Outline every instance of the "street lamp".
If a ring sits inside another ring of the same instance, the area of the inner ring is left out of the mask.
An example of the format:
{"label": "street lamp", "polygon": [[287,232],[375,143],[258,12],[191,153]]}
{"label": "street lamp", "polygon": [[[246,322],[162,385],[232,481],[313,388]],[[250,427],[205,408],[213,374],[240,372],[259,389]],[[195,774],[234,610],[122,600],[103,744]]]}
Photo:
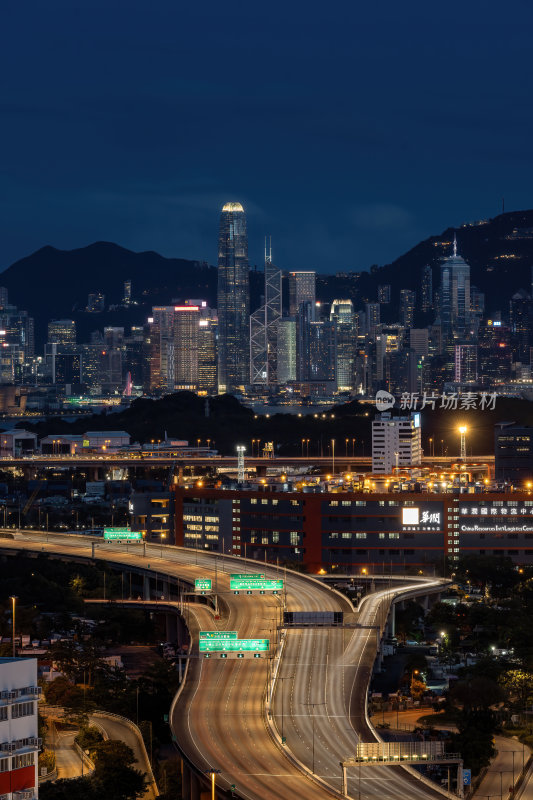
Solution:
{"label": "street lamp", "polygon": [[335,439],[331,439],[332,451],[332,471],[333,477],[335,474]]}
{"label": "street lamp", "polygon": [[312,773],[315,774],[315,710],[314,712],[316,706],[322,706],[327,705],[322,702],[320,703],[309,703],[305,705],[313,708],[313,712],[312,716],[313,720],[312,735]]}
{"label": "street lamp", "polygon": [[16,606],[16,602],[17,596],[11,596],[12,604],[12,648],[13,658],[17,657],[16,656],[15,633],[15,622]]}
{"label": "street lamp", "polygon": [[215,769],[208,769],[210,770],[205,770],[205,774],[210,775],[211,777],[211,792],[212,800],[216,800],[215,791],[215,780],[216,774],[220,774],[221,770]]}

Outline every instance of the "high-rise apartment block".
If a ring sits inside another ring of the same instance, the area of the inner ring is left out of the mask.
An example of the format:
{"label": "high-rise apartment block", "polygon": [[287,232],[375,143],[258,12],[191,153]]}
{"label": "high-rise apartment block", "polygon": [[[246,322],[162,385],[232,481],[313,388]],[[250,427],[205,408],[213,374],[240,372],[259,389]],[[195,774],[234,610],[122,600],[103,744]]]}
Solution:
{"label": "high-rise apartment block", "polygon": [[391,302],[391,287],[390,284],[378,285],[377,296],[378,302],[382,304],[387,304]]}
{"label": "high-rise apartment block", "polygon": [[414,413],[408,416],[393,417],[389,411],[376,416],[372,423],[372,472],[376,474],[392,474],[394,470],[421,464],[422,455],[421,442],[420,413]]}

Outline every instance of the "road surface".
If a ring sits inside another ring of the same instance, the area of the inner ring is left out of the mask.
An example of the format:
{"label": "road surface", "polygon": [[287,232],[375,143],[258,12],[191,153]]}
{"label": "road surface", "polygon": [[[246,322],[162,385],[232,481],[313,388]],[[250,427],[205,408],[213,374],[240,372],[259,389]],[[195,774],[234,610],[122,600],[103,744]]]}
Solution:
{"label": "road surface", "polygon": [[[296,793],[304,800],[337,796],[340,779],[339,760],[351,756],[359,735],[365,742],[374,740],[365,715],[367,685],[376,653],[376,627],[365,628],[287,630],[280,676],[289,679],[277,682],[273,701],[274,721],[280,730],[282,702],[288,697],[288,708],[282,722],[288,745],[283,749],[274,742],[262,712],[270,666],[267,658],[230,660],[190,658],[188,678],[170,720],[182,750],[199,771],[218,768],[217,783],[227,789],[234,783],[238,796],[252,800],[284,800]],[[275,569],[242,559],[224,557],[173,547],[147,545],[145,558],[139,546],[103,545],[99,539],[93,557],[160,572],[192,581],[196,577],[212,577],[227,610],[219,627],[238,631],[240,638],[270,638],[274,649],[278,616],[281,612],[282,596],[233,594],[229,589],[229,571],[260,570],[271,577],[279,577]],[[407,797],[417,800],[442,797],[437,788],[425,784],[411,772],[401,767],[368,767],[361,781],[361,799],[394,800]],[[291,610],[340,610],[351,614],[350,601],[324,585],[294,573],[286,573],[287,607]],[[91,557],[91,542],[85,537],[50,534],[43,542],[43,534],[23,533],[14,540],[0,540],[1,548],[48,551],[74,557]],[[356,620],[362,625],[383,627],[394,589],[378,592],[366,597]],[[200,629],[212,629],[216,623],[209,608],[190,603],[188,614],[194,644]],[[324,783],[316,785],[304,768],[313,768]],[[303,770],[286,756],[286,749],[304,766]],[[356,796],[352,778],[349,796]]]}
{"label": "road surface", "polygon": [[[135,756],[136,761],[132,766],[144,773],[147,779],[149,779],[150,771],[150,763],[139,733],[126,722],[119,717],[102,713],[96,713],[89,716],[90,724],[95,725],[104,731],[108,738],[122,741],[131,748]],[[151,783],[142,797],[146,800],[154,800],[158,795]]]}

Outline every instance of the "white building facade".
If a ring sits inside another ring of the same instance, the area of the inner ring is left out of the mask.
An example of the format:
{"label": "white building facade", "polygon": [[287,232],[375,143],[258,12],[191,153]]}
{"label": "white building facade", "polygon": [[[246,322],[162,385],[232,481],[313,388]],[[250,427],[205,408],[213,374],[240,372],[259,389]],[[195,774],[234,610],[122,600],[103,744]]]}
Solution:
{"label": "white building facade", "polygon": [[376,416],[372,424],[372,473],[377,474],[393,474],[394,469],[419,465],[422,457],[421,440],[420,414],[414,413],[408,416],[393,417],[391,413],[387,412]]}
{"label": "white building facade", "polygon": [[33,658],[0,658],[0,800],[31,800],[38,797],[38,755],[41,743],[38,737],[38,725],[37,702],[40,690],[37,686],[37,660]]}

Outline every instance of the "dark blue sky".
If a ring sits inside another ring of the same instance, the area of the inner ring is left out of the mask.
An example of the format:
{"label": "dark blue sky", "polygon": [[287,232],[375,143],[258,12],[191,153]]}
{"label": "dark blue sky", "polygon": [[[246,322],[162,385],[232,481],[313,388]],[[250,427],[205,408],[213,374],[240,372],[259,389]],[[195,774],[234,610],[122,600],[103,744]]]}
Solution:
{"label": "dark blue sky", "polygon": [[371,263],[386,263],[428,235],[454,224],[496,215],[504,196],[507,210],[533,206],[532,0],[445,2],[299,2],[144,0],[5,0],[0,29],[0,184],[0,269],[44,244],[70,249],[104,238],[134,249],[153,249],[167,255],[215,261],[219,209],[224,200],[240,200],[248,212],[251,262],[261,261],[263,234],[272,234],[275,260],[285,268],[314,268],[325,271],[368,268]]}

